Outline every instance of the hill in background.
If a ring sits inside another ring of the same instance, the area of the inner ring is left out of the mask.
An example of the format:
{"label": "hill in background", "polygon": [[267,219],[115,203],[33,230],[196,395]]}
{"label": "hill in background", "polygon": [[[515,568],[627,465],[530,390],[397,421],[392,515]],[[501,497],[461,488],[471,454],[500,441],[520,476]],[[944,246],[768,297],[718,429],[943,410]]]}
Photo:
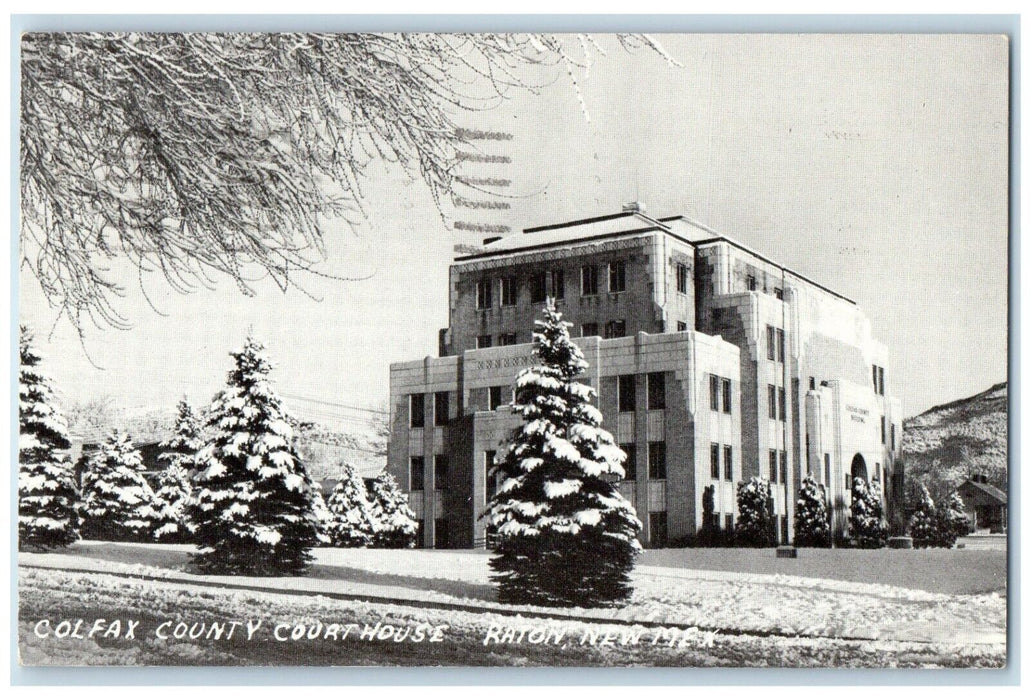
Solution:
{"label": "hill in background", "polygon": [[1007,486],[1008,395],[1006,382],[1001,382],[976,395],[934,407],[903,422],[903,437],[902,444],[907,484],[924,483],[936,499],[950,493],[966,479],[975,474],[984,474],[990,483],[1006,492]]}

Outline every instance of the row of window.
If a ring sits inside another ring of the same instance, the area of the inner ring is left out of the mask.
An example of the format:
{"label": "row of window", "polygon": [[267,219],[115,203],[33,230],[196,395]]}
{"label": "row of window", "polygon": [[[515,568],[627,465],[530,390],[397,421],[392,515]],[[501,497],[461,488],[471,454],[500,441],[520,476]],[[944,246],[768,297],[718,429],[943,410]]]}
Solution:
{"label": "row of window", "polygon": [[720,377],[716,375],[710,375],[710,409],[715,412],[721,411],[728,414],[732,412],[732,400],[731,379]]}
{"label": "row of window", "polygon": [[783,363],[785,360],[785,338],[783,329],[770,325],[766,325],[767,339],[767,360]]}
{"label": "row of window", "polygon": [[733,482],[733,450],[731,445],[721,445],[717,443],[711,443],[710,450],[710,475],[713,480],[720,480],[721,474],[721,454],[722,456],[722,473],[723,477],[726,481]]}
{"label": "row of window", "polygon": [[614,320],[606,323],[604,327],[604,333],[599,333],[599,324],[595,322],[584,323],[581,327],[581,337],[601,336],[607,339],[625,337],[627,333],[626,320]]}
{"label": "row of window", "polygon": [[[665,393],[665,374],[660,372],[646,374],[647,396],[647,410],[662,410],[666,408]],[[636,382],[635,375],[620,375],[617,380],[617,403],[619,412],[632,412],[636,410]]]}
{"label": "row of window", "polygon": [[775,483],[786,484],[788,475],[787,466],[787,456],[786,451],[771,449],[769,452],[769,479],[771,483]]}
{"label": "row of window", "polygon": [[872,365],[872,374],[874,393],[880,395],[885,395],[885,389],[884,368],[876,365]]}
{"label": "row of window", "polygon": [[[447,455],[442,454],[433,456],[433,485],[435,490],[446,490],[448,486],[448,475],[449,467]],[[415,491],[425,490],[425,458],[421,456],[412,456],[410,460],[410,490]]]}
{"label": "row of window", "polygon": [[[666,457],[666,446],[664,442],[648,442],[648,479],[660,480],[667,478]],[[636,467],[637,447],[635,443],[620,444],[621,449],[626,453],[626,459],[624,463],[625,481],[637,481]]]}
{"label": "row of window", "polygon": [[[410,428],[421,428],[425,426],[425,394],[410,394],[409,403]],[[447,425],[449,418],[449,391],[434,393],[433,410],[433,424],[439,426]]]}
{"label": "row of window", "polygon": [[[758,288],[756,276],[752,275],[748,275],[746,281],[748,291],[757,291]],[[774,287],[774,294],[777,299],[783,300],[784,296],[783,289],[779,287]],[[764,292],[767,292],[764,287]]]}
{"label": "row of window", "polygon": [[[497,280],[489,278],[478,281],[476,285],[476,309],[488,309],[493,307],[496,282],[500,292],[500,303],[501,307],[517,305],[517,277],[507,276]],[[531,303],[541,303],[549,296],[559,299],[565,298],[565,279],[564,270],[541,271],[532,276],[529,283],[530,299]],[[625,260],[611,261],[607,266],[608,292],[616,294],[627,290],[627,269]],[[580,268],[580,296],[590,296],[599,294],[599,265],[585,265]]]}
{"label": "row of window", "polygon": [[768,385],[768,396],[769,418],[775,420],[786,421],[786,396],[784,388],[772,385]]}
{"label": "row of window", "polygon": [[[508,346],[517,344],[517,333],[513,332],[501,333],[497,335],[497,346]],[[476,349],[490,348],[494,346],[493,337],[489,334],[477,336],[476,343]]]}

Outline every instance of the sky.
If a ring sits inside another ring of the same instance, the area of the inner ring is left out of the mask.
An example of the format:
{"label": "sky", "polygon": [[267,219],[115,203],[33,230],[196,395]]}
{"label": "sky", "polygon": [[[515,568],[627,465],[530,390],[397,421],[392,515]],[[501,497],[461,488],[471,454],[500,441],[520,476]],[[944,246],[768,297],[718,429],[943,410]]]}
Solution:
{"label": "sky", "polygon": [[[624,53],[609,36],[598,39],[605,50],[578,79],[580,94],[561,72],[542,90],[515,94],[489,110],[454,115],[463,127],[511,132],[513,139],[489,148],[512,159],[510,164],[469,166],[473,175],[511,178],[511,209],[494,213],[489,222],[521,228],[613,213],[628,201],[642,200],[653,217],[684,213],[858,302],[890,352],[889,387],[909,416],[1007,379],[1008,46],[1004,37],[969,35],[662,35],[657,38],[679,66],[646,51]],[[386,407],[390,362],[436,355],[438,330],[448,324],[447,275],[455,244],[478,244],[483,235],[453,230],[454,218],[474,218],[447,206],[439,210],[422,182],[383,164],[370,172],[365,188],[366,218],[353,227],[334,221],[326,229],[327,258],[320,270],[364,280],[345,282],[312,277],[301,282],[309,294],[259,284],[255,296],[244,296],[226,279],[214,289],[181,296],[157,278],[144,278],[150,308],[132,277],[120,307],[135,325],[128,331],[87,328],[83,345],[66,320],[58,320],[30,274],[20,274],[21,320],[33,327],[63,402],[80,402],[105,396],[128,411],[171,410],[180,396],[203,405],[223,386],[231,358],[250,331],[265,342],[277,367],[274,377],[289,406],[309,419],[350,422],[356,414],[343,406]]]}

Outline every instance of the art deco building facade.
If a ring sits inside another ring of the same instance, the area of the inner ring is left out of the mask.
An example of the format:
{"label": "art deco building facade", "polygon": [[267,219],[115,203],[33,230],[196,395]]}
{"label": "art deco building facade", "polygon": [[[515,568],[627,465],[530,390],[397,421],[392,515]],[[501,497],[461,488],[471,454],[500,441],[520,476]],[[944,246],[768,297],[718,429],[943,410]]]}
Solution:
{"label": "art deco building facade", "polygon": [[647,546],[662,546],[693,534],[702,526],[702,495],[711,486],[719,524],[731,528],[736,518],[736,484],[755,475],[771,480],[781,542],[792,541],[794,504],[801,479],[808,473],[827,486],[838,532],[846,526],[852,477],[881,480],[889,513],[901,497],[901,472],[895,468],[901,442],[900,402],[890,397],[887,349],[872,338],[869,321],[854,302],[685,217],[650,218],[635,204],[618,214],[529,229],[503,238],[487,239],[481,251],[456,259],[449,272],[450,326],[440,333],[440,356],[393,364],[390,375],[391,421],[388,467],[405,490],[422,525],[420,540],[425,547],[482,547],[487,536],[480,515],[494,487],[487,468],[518,419],[507,407],[517,373],[532,362],[531,333],[547,297],[554,298],[591,367],[582,381],[596,388],[605,426],[628,454],[627,477],[620,485],[644,525],[640,540]]}

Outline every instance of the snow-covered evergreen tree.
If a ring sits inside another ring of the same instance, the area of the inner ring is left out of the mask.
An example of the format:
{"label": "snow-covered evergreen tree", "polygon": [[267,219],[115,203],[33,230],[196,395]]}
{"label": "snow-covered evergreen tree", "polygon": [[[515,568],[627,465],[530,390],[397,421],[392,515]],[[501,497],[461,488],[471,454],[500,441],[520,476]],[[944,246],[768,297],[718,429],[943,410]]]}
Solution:
{"label": "snow-covered evergreen tree", "polygon": [[940,502],[936,510],[936,546],[947,548],[952,548],[959,537],[969,533],[969,523],[963,502],[958,493],[953,492],[944,502]]}
{"label": "snow-covered evergreen tree", "polygon": [[154,495],[155,518],[153,536],[160,542],[184,542],[189,540],[190,526],[187,515],[187,505],[192,493],[192,484],[187,470],[181,466],[169,465],[158,475],[158,488]]}
{"label": "snow-covered evergreen tree", "polygon": [[917,498],[916,507],[909,521],[908,528],[915,547],[930,547],[935,545],[937,540],[937,523],[935,505],[925,485],[921,485]]}
{"label": "snow-covered evergreen tree", "polygon": [[367,547],[372,545],[376,532],[376,519],[364,482],[353,465],[344,463],[340,482],[335,487],[326,504],[332,516],[328,529],[330,543],[336,547]]}
{"label": "snow-covered evergreen tree", "polygon": [[826,491],[823,485],[818,483],[810,474],[803,479],[800,489],[795,511],[795,547],[829,547],[831,543],[829,513],[826,500]]}
{"label": "snow-covered evergreen tree", "polygon": [[629,576],[640,548],[636,538],[641,526],[632,505],[621,496],[616,483],[625,475],[622,465],[625,455],[601,426],[602,415],[591,403],[595,390],[575,380],[589,367],[580,349],[570,340],[567,324],[550,299],[533,337],[537,365],[521,371],[517,378],[513,409],[524,421],[510,436],[506,450],[494,467],[503,479],[484,516],[499,538],[496,553],[490,563],[501,601],[584,606],[610,604],[626,599],[632,590]]}
{"label": "snow-covered evergreen tree", "polygon": [[19,548],[23,550],[44,550],[66,546],[78,539],[76,524],[76,504],[78,496],[67,451],[70,447],[65,420],[57,407],[50,381],[38,368],[42,359],[32,346],[32,335],[27,328],[21,327],[19,342],[20,365],[19,372],[19,467],[18,478]]}
{"label": "snow-covered evergreen tree", "polygon": [[187,511],[195,529],[192,540],[199,546],[194,562],[201,571],[209,573],[264,575],[296,574],[304,570],[311,558],[310,549],[319,543],[322,525],[316,509],[317,489],[298,457],[291,427],[268,375],[272,368],[262,344],[249,336],[242,349],[231,354],[235,365],[228,375],[226,388],[215,397],[206,423],[212,435],[197,454],[198,472],[195,481],[196,491]]}
{"label": "snow-covered evergreen tree", "polygon": [[883,512],[882,495],[879,482],[875,479],[868,485],[862,477],[855,477],[852,483],[850,523],[850,535],[855,545],[861,548],[880,548],[886,546],[888,534]]}
{"label": "snow-covered evergreen tree", "polygon": [[369,496],[375,525],[374,548],[411,548],[416,546],[415,538],[419,527],[414,513],[409,507],[407,497],[394,477],[384,470],[373,481],[369,490]]}
{"label": "snow-covered evergreen tree", "polygon": [[142,474],[144,467],[140,453],[133,445],[128,435],[116,429],[109,434],[97,451],[89,457],[82,475],[82,497],[81,512],[83,537],[89,539],[121,541],[143,541],[150,540],[157,517],[154,505],[154,492]]}
{"label": "snow-covered evergreen tree", "polygon": [[768,547],[776,545],[776,524],[774,519],[772,494],[769,481],[761,477],[754,477],[739,485],[737,494],[738,516],[735,531],[736,540],[739,545],[747,547]]}
{"label": "snow-covered evergreen tree", "polygon": [[157,516],[154,533],[156,540],[167,542],[182,542],[188,540],[189,528],[186,506],[192,493],[190,473],[195,467],[195,455],[203,444],[200,436],[201,426],[195,412],[184,398],[177,406],[177,416],[172,436],[160,445],[163,450],[158,459],[166,465],[164,471],[158,475],[158,486],[154,503]]}

